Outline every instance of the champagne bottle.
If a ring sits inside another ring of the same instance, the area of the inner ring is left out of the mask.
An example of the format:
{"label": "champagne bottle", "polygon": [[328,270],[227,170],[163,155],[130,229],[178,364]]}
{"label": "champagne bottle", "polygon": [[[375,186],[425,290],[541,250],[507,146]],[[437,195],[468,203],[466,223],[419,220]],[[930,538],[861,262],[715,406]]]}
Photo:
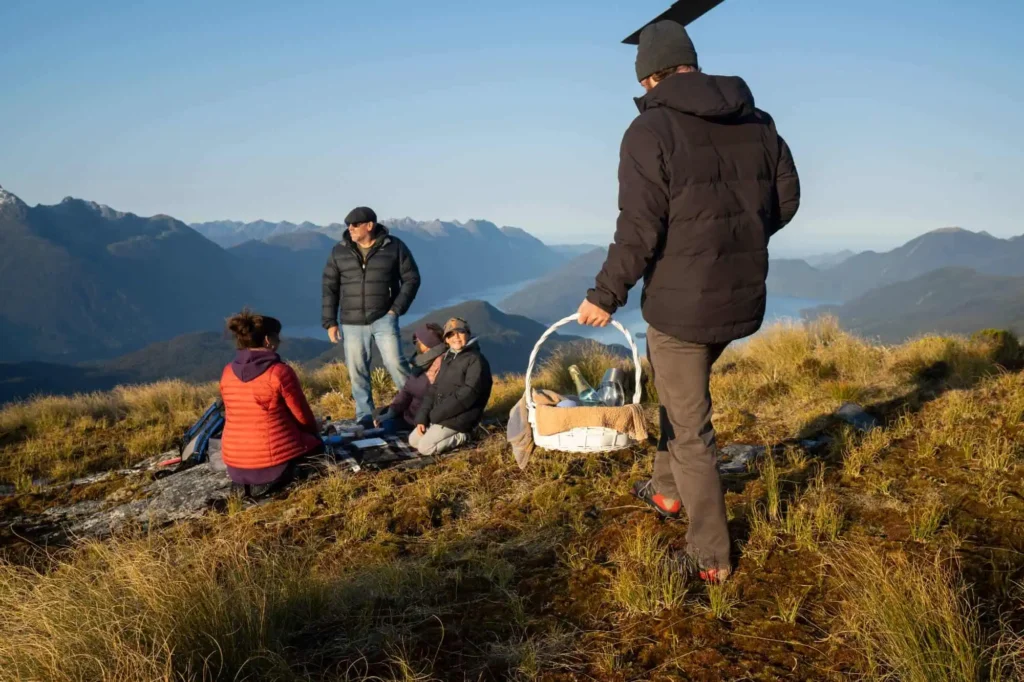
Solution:
{"label": "champagne bottle", "polygon": [[580,402],[585,406],[599,405],[601,402],[597,391],[589,385],[576,365],[571,365],[568,370],[575,384]]}

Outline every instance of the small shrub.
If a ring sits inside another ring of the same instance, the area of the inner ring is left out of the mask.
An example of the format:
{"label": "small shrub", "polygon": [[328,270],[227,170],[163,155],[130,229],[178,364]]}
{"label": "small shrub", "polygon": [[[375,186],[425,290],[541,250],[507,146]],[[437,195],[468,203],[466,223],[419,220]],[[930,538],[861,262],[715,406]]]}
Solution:
{"label": "small shrub", "polygon": [[763,460],[761,467],[761,479],[765,489],[766,503],[766,509],[768,514],[768,518],[772,521],[776,521],[780,518],[781,504],[781,493],[779,479],[779,473],[774,458],[769,450]]}
{"label": "small shrub", "polygon": [[714,582],[707,584],[708,608],[709,613],[719,620],[730,620],[733,609],[739,602],[736,593],[736,584],[732,581]]}
{"label": "small shrub", "polygon": [[865,467],[875,462],[881,453],[891,445],[892,439],[891,435],[887,430],[880,428],[875,428],[867,432],[857,445],[847,445],[843,451],[843,473],[850,478],[859,478]]}
{"label": "small shrub", "polygon": [[754,389],[752,395],[753,399],[759,401],[764,401],[771,400],[785,396],[790,393],[791,389],[790,385],[786,382],[777,380],[770,380]]}
{"label": "small shrub", "polygon": [[932,499],[915,506],[910,510],[910,531],[912,539],[919,542],[924,542],[934,537],[947,515],[949,509],[937,499]]}
{"label": "small shrub", "polygon": [[375,404],[386,404],[397,390],[388,371],[382,367],[376,367],[371,370],[370,379],[371,389]]}
{"label": "small shrub", "polygon": [[975,682],[982,678],[983,647],[975,611],[968,601],[965,588],[939,555],[930,562],[914,563],[905,553],[884,554],[878,549],[866,547],[849,547],[838,553],[832,562],[839,576],[842,596],[841,617],[863,653],[870,677],[899,679],[909,682]]}
{"label": "small shrub", "polygon": [[810,511],[806,504],[800,503],[789,506],[784,517],[783,530],[795,538],[798,549],[813,549],[817,547],[815,540],[813,519]]}
{"label": "small shrub", "polygon": [[625,536],[621,545],[617,548],[612,557],[615,568],[610,587],[611,598],[629,615],[656,615],[664,610],[681,607],[687,592],[686,577],[669,558],[667,544],[647,528],[638,527]]}
{"label": "small shrub", "polygon": [[799,368],[802,373],[815,380],[834,380],[839,378],[839,372],[834,362],[824,362],[814,357],[808,357],[801,363]]}
{"label": "small shrub", "polygon": [[1011,369],[1019,367],[1024,356],[1018,337],[1012,332],[1007,330],[993,329],[986,329],[977,332],[971,336],[971,341],[981,347],[983,353],[993,362],[1005,368]]}
{"label": "small shrub", "polygon": [[775,599],[778,611],[778,619],[787,624],[795,624],[802,606],[809,592],[809,588],[799,593],[781,594],[776,594]]}
{"label": "small shrub", "polygon": [[778,541],[773,524],[768,518],[763,506],[758,504],[749,512],[747,517],[750,529],[748,539],[744,549],[744,555],[755,562],[759,567],[763,566]]}

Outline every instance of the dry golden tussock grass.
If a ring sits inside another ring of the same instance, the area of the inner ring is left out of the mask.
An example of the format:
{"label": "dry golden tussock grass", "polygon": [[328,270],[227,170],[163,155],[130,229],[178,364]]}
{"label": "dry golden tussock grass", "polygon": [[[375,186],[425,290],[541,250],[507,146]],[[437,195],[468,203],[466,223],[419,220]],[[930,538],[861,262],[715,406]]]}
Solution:
{"label": "dry golden tussock grass", "polygon": [[5,406],[0,410],[0,477],[10,480],[68,479],[99,469],[122,467],[170,447],[179,436],[216,397],[217,389],[215,384],[192,385],[181,381],[166,381],[148,385],[119,387],[111,391],[84,395],[44,397]]}
{"label": "dry golden tussock grass", "polygon": [[835,553],[831,563],[839,577],[842,600],[840,614],[848,635],[860,646],[868,665],[868,675],[873,679],[896,679],[911,682],[975,682],[979,680],[1012,680],[1019,662],[1019,637],[1007,632],[995,647],[986,644],[979,621],[979,613],[959,575],[955,562],[940,554],[917,560],[901,551],[886,552],[877,547],[849,546]]}
{"label": "dry golden tussock grass", "polygon": [[[650,471],[651,447],[593,456],[538,452],[525,472],[513,465],[500,433],[429,470],[321,478],[257,508],[231,501],[223,514],[149,535],[86,543],[35,561],[33,567],[0,564],[0,680],[489,679],[663,679],[699,678],[969,680],[1019,680],[1024,660],[1020,611],[1024,564],[1011,550],[1012,520],[1021,514],[1024,375],[1006,370],[1008,340],[990,334],[970,339],[922,338],[897,348],[870,345],[825,320],[806,327],[779,326],[727,351],[711,378],[720,440],[767,444],[772,452],[752,473],[726,478],[731,525],[742,539],[738,570],[729,583],[696,592],[670,557],[685,544],[685,523],[656,524],[624,491]],[[125,463],[164,447],[214,398],[216,387],[167,382],[92,395],[27,401],[0,409],[0,477],[65,477]],[[352,415],[346,368],[332,365],[299,374],[316,413],[340,418]],[[566,366],[577,363],[592,384],[621,359],[596,348],[562,352],[538,368],[537,385],[572,391]],[[883,423],[865,434],[839,427],[828,416],[850,398],[874,405]],[[522,376],[497,377],[488,416],[503,418],[523,393]],[[824,428],[834,438],[830,450],[811,454],[788,441]],[[983,587],[989,568],[964,563],[992,550],[1004,577],[998,590]],[[380,400],[395,389],[381,374],[373,386]]]}

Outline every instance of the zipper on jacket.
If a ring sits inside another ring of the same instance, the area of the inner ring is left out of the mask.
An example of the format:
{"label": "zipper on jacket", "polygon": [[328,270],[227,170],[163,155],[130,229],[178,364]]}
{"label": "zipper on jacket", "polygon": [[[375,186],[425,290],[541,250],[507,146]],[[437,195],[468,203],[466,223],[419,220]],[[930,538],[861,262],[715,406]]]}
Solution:
{"label": "zipper on jacket", "polygon": [[366,269],[369,259],[390,242],[390,236],[385,236],[373,245],[364,258],[357,245],[353,242],[349,243],[351,249],[359,259],[361,264],[361,302],[364,314],[364,325],[370,324],[368,317],[368,312],[365,297],[365,279]]}

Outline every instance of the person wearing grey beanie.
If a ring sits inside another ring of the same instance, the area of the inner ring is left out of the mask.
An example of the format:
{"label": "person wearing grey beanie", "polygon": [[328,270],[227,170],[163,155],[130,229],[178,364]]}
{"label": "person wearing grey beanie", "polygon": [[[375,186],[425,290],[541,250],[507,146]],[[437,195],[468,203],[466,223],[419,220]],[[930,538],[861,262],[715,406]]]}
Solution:
{"label": "person wearing grey beanie", "polygon": [[690,67],[695,70],[698,68],[698,60],[695,48],[684,26],[672,20],[663,20],[651,24],[641,30],[635,66],[638,81],[642,82],[653,74],[677,67]]}
{"label": "person wearing grey beanie", "polygon": [[578,311],[580,324],[604,327],[627,302],[628,291],[643,277],[642,313],[649,325],[646,344],[658,397],[661,436],[651,479],[636,482],[632,493],[662,517],[674,519],[685,509],[688,522],[686,547],[676,565],[693,568],[705,581],[724,581],[733,569],[725,501],[717,466],[717,450],[709,385],[711,368],[729,343],[756,332],[765,315],[769,239],[795,216],[800,200],[799,180],[789,147],[778,134],[772,117],[756,107],[750,89],[740,77],[701,74],[695,48],[682,23],[661,19],[641,29],[637,43],[636,75],[647,94],[635,100],[640,113],[625,132],[620,149],[618,215],[615,237],[602,268]]}

